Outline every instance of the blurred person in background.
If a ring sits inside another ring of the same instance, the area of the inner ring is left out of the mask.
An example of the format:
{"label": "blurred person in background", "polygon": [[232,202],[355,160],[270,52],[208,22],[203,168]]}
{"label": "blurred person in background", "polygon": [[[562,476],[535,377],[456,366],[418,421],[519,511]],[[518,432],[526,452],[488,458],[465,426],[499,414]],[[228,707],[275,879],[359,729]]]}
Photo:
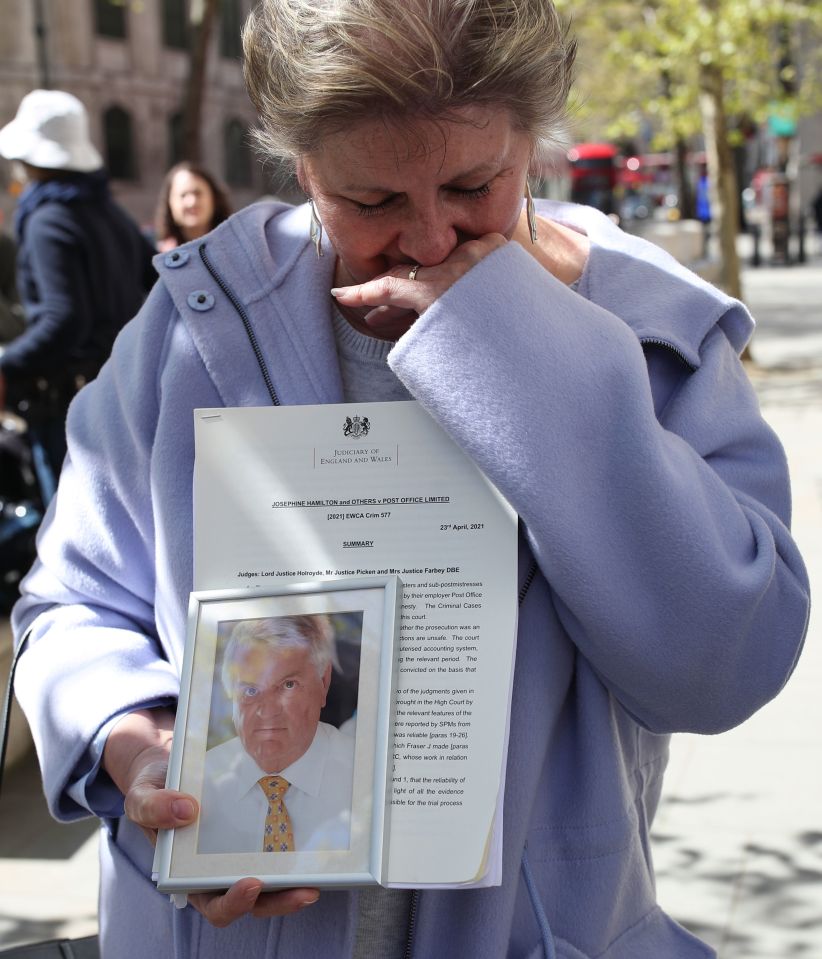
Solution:
{"label": "blurred person in background", "polygon": [[201,237],[228,218],[231,212],[230,200],[227,192],[207,170],[185,160],[171,168],[166,175],[161,190],[155,217],[155,236],[158,251],[165,252],[181,244]]}
{"label": "blurred person in background", "polygon": [[707,166],[702,166],[696,188],[696,217],[703,225],[703,258],[708,258],[710,253],[710,243],[712,216],[710,201],[710,190],[707,170]]}
{"label": "blurred person in background", "polygon": [[5,344],[21,333],[24,327],[23,312],[17,292],[16,281],[16,245],[11,237],[2,229],[3,223],[3,214],[0,210],[0,344]]}
{"label": "blurred person in background", "polygon": [[102,159],[89,138],[87,113],[79,99],[64,91],[36,90],[22,98],[16,117],[0,131],[0,155],[13,162],[14,175],[25,181],[14,217],[17,248],[17,286],[25,316],[25,329],[4,347],[0,360],[0,408],[12,408],[26,419],[42,497],[46,504],[52,496],[66,450],[65,419],[69,404],[79,388],[97,375],[121,327],[137,311],[156,277],[151,262],[152,250],[134,222],[111,198]]}
{"label": "blurred person in background", "polygon": [[815,227],[820,238],[822,238],[822,187],[819,188],[811,205],[814,219]]}

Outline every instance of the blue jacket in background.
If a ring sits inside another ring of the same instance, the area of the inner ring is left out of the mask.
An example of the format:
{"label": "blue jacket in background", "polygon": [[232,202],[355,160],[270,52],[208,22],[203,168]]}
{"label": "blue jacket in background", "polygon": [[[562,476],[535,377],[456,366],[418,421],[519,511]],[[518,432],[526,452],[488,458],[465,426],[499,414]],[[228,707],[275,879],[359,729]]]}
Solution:
{"label": "blue jacket in background", "polygon": [[90,380],[108,356],[115,338],[122,326],[135,315],[156,277],[151,265],[152,249],[132,219],[111,199],[104,174],[77,174],[30,184],[21,196],[18,217],[17,291],[25,312],[26,329],[8,345],[0,358],[0,368],[13,389],[15,379],[59,376],[68,369],[78,369]]}

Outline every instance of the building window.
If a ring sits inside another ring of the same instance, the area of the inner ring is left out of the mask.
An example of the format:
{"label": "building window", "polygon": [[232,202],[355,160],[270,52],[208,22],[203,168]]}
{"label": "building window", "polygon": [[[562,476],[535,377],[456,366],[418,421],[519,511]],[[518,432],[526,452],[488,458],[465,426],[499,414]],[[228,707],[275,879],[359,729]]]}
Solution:
{"label": "building window", "polygon": [[170,116],[168,122],[168,167],[170,168],[182,160],[183,156],[183,118],[182,113],[178,112]]}
{"label": "building window", "polygon": [[126,35],[126,9],[123,0],[94,0],[94,11],[95,29],[98,36],[116,39],[124,39]]}
{"label": "building window", "polygon": [[220,18],[220,52],[222,57],[232,59],[240,59],[242,55],[241,33],[242,25],[242,17],[240,0],[220,0],[219,12]]}
{"label": "building window", "polygon": [[161,0],[162,6],[162,33],[164,46],[173,49],[186,50],[188,46],[188,24],[186,0]]}
{"label": "building window", "polygon": [[106,161],[109,174],[113,179],[133,180],[137,179],[137,168],[134,149],[131,118],[128,112],[119,106],[112,106],[104,112],[103,121]]}
{"label": "building window", "polygon": [[245,124],[236,118],[226,122],[224,133],[225,165],[225,178],[228,186],[246,188],[252,186],[252,158]]}

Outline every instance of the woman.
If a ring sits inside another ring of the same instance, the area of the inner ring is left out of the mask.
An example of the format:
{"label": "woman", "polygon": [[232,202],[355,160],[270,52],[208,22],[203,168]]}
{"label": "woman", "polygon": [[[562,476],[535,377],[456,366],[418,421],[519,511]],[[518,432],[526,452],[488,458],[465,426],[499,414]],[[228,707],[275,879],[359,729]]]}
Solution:
{"label": "woman", "polygon": [[155,219],[156,246],[159,252],[166,252],[181,244],[201,237],[225,220],[231,213],[231,205],[227,193],[208,171],[185,160],[172,167],[165,176],[161,189]]}
{"label": "woman", "polygon": [[[806,626],[809,588],[802,563],[788,532],[789,494],[783,451],[762,418],[737,356],[752,330],[746,310],[589,208],[526,202],[528,169],[562,123],[574,52],[549,2],[532,0],[264,0],[245,28],[246,77],[272,154],[291,157],[310,204],[301,208],[260,204],[235,216],[203,241],[168,253],[151,300],[124,333],[103,375],[76,401],[70,423],[72,445],[53,517],[15,617],[17,633],[28,637],[17,688],[39,741],[47,794],[57,816],[105,816],[101,910],[103,948],[118,956],[518,957],[703,958],[712,952],[662,913],[655,903],[648,831],[658,798],[671,730],[720,731],[742,721],[778,691],[792,670]],[[522,591],[505,798],[502,885],[478,891],[267,891],[249,877],[222,894],[193,895],[178,913],[152,889],[149,835],[196,819],[195,799],[163,788],[192,572],[192,408],[397,399],[414,397],[498,486],[521,516],[520,571]]]}

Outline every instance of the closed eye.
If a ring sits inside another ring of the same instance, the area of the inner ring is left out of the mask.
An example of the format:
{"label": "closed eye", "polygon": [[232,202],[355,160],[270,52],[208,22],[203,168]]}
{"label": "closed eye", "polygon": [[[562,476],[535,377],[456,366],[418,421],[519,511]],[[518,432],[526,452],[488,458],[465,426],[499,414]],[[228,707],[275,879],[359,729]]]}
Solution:
{"label": "closed eye", "polygon": [[355,201],[358,214],[365,217],[376,215],[382,212],[392,204],[398,195],[394,193],[378,203],[374,204],[367,204]]}
{"label": "closed eye", "polygon": [[477,199],[488,195],[491,191],[491,184],[490,181],[478,187],[472,188],[448,187],[451,192],[468,199]]}
{"label": "closed eye", "polygon": [[[483,198],[491,193],[491,182],[489,181],[477,187],[467,188],[453,186],[445,187],[447,191],[461,198],[472,200]],[[376,204],[366,204],[355,200],[359,215],[366,217],[380,214],[396,202],[400,194],[392,194]]]}

